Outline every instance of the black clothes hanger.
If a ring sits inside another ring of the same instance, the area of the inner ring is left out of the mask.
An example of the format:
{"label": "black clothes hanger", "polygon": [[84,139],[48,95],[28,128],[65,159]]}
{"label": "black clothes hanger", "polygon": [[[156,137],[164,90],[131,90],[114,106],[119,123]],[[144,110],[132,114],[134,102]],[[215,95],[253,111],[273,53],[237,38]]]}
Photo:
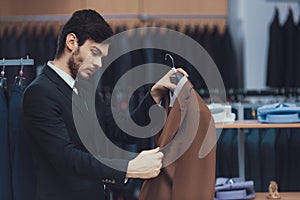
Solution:
{"label": "black clothes hanger", "polygon": [[16,85],[21,87],[21,89],[24,89],[26,85],[25,82],[26,78],[24,77],[23,76],[24,72],[23,74],[23,58],[21,58],[21,67],[19,73],[15,78],[15,83]]}

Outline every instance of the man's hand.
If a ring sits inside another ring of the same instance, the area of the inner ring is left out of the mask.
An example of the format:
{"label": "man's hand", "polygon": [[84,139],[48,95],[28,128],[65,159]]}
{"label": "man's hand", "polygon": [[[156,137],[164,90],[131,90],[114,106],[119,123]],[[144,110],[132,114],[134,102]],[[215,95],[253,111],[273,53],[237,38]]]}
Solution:
{"label": "man's hand", "polygon": [[[176,87],[176,85],[172,83],[171,84],[170,77],[173,75],[174,71],[173,69],[172,69],[155,84],[151,89],[151,96],[152,96],[156,103],[160,103],[161,99],[166,93],[169,90],[174,91]],[[176,71],[182,74],[187,77],[188,77],[187,71],[186,73],[182,68],[177,68]]]}
{"label": "man's hand", "polygon": [[126,178],[141,178],[145,179],[152,178],[156,177],[160,172],[160,168],[162,167],[162,163],[163,153],[159,152],[159,148],[158,148],[150,150],[144,151],[143,151],[135,158],[129,162],[127,170]]}

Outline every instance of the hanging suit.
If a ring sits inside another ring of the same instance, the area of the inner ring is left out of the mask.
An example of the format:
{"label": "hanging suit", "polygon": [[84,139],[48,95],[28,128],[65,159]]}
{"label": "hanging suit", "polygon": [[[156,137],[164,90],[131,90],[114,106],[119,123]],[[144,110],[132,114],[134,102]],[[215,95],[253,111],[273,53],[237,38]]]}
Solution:
{"label": "hanging suit", "polygon": [[1,47],[0,53],[1,51],[0,57],[3,58],[7,58],[8,56],[8,49],[7,51],[8,47],[9,35],[9,31],[8,27],[3,27],[4,30],[3,31],[1,38],[0,49]]}
{"label": "hanging suit", "polygon": [[[30,54],[29,55],[30,50],[29,41],[30,43],[30,38],[29,27],[26,26],[22,32],[19,38],[19,58],[24,58],[25,60],[28,55],[30,59],[31,58],[32,58]],[[24,75],[22,76],[26,77],[25,84],[25,85],[29,85],[29,84],[35,77],[35,67],[31,66],[24,66],[24,70],[23,68]]]}
{"label": "hanging suit", "polygon": [[296,26],[294,20],[293,13],[291,9],[289,9],[289,14],[287,20],[283,26],[282,29],[284,37],[284,44],[283,49],[284,51],[282,52],[284,56],[284,74],[279,74],[281,75],[279,80],[283,78],[284,82],[284,86],[287,88],[292,87],[295,85],[294,74],[296,71],[297,66],[295,65],[296,57],[296,50],[295,52],[296,47],[296,43],[295,43],[297,36],[296,34],[297,32]]}
{"label": "hanging suit", "polygon": [[288,150],[289,156],[289,180],[289,190],[292,191],[298,191],[300,190],[300,186],[298,183],[300,175],[300,169],[299,171],[300,166],[300,162],[299,157],[300,147],[299,143],[300,139],[300,135],[299,133],[300,129],[298,128],[292,128],[289,140],[288,148],[290,149]]}
{"label": "hanging suit", "polygon": [[[206,105],[193,88],[188,80],[183,86],[175,101],[173,106],[169,113],[162,131],[157,139],[156,145],[161,147],[164,156],[163,163],[167,165],[161,172],[158,177],[151,179],[145,181],[142,187],[139,200],[196,200],[200,199],[206,200],[213,199],[215,183],[215,174],[216,150],[215,146],[216,140],[216,133],[213,120],[210,112]],[[173,163],[171,158],[182,150],[185,152],[176,160]],[[210,148],[206,149],[207,139],[214,144]],[[195,125],[197,126],[197,130],[194,132],[189,129]],[[201,118],[197,122],[197,113]],[[189,145],[185,150],[187,142]],[[170,161],[170,165],[166,164]],[[168,105],[167,100],[165,105]]]}
{"label": "hanging suit", "polygon": [[11,200],[13,199],[12,192],[11,168],[10,161],[9,145],[8,124],[8,114],[7,103],[3,88],[0,88],[0,139],[0,161],[1,159],[0,166],[0,199]]}
{"label": "hanging suit", "polygon": [[16,137],[18,136],[20,128],[19,125],[19,117],[21,100],[23,93],[22,89],[18,86],[12,83],[9,95],[9,124],[9,135],[10,151],[11,163],[13,163],[15,152]]}
{"label": "hanging suit", "polygon": [[275,147],[277,135],[277,133],[276,129],[271,128],[269,129],[264,129],[260,130],[261,137],[260,148],[260,155],[261,175],[261,183],[262,191],[267,191],[267,189],[269,185],[270,180],[273,180],[278,181],[275,172],[276,160]]}
{"label": "hanging suit", "polygon": [[282,77],[284,73],[284,66],[283,45],[283,34],[279,20],[279,13],[278,8],[276,8],[274,17],[273,18],[272,22],[269,28],[269,38],[267,69],[267,82],[266,84],[271,87],[283,87],[284,83]]}
{"label": "hanging suit", "polygon": [[262,191],[261,182],[261,174],[260,165],[261,167],[260,160],[260,150],[259,145],[260,147],[261,136],[260,129],[251,129],[250,128],[249,133],[246,134],[245,143],[245,172],[246,180],[253,180],[255,183],[254,188],[255,186],[255,191]]}
{"label": "hanging suit", "polygon": [[[11,33],[8,38],[7,45],[7,57],[4,58],[6,59],[14,59],[19,57],[19,53],[18,42],[17,28],[15,27],[13,27],[11,31]],[[7,85],[9,91],[11,85],[13,84],[16,74],[18,74],[19,68],[19,66],[11,66],[7,68],[6,69],[5,71],[7,79]]]}
{"label": "hanging suit", "polygon": [[[300,38],[298,37],[296,37],[295,40],[296,40],[295,51],[296,56],[295,61],[295,66],[300,66]],[[293,79],[295,80],[295,85],[293,85],[297,88],[299,88],[300,86],[300,78],[299,80],[300,69],[299,67],[295,67],[295,71]],[[296,35],[298,36],[300,33],[300,21],[298,21],[298,24],[296,26]]]}
{"label": "hanging suit", "polygon": [[220,147],[218,150],[221,154],[219,162],[220,162],[220,172],[221,172],[220,176],[227,177],[237,177],[238,173],[238,162],[237,141],[237,130],[235,129],[225,129],[223,130],[222,131],[222,135],[220,138]]}
{"label": "hanging suit", "polygon": [[25,133],[20,121],[21,105],[21,100],[23,96],[23,89],[18,85],[14,84],[11,88],[9,99],[9,129],[11,149],[12,176],[13,188],[13,192],[14,200],[31,200],[35,198],[35,181],[33,163],[31,151],[30,147],[27,140],[28,139],[25,135]]}
{"label": "hanging suit", "polygon": [[39,50],[38,46],[39,48],[38,42],[39,44],[39,39],[38,28],[36,24],[34,27],[32,27],[31,33],[30,33],[28,41],[29,51],[28,53],[30,57],[35,59],[35,63],[37,66],[38,64],[36,60],[37,59],[39,55],[38,50],[39,52]]}
{"label": "hanging suit", "polygon": [[224,34],[221,36],[219,48],[223,50],[218,52],[219,56],[219,66],[218,66],[221,72],[222,77],[225,83],[225,87],[228,88],[233,88],[238,89],[236,88],[241,88],[241,84],[240,84],[242,81],[239,82],[239,74],[241,74],[238,69],[236,56],[233,45],[232,40],[230,33],[229,27],[227,25],[225,28]]}
{"label": "hanging suit", "polygon": [[45,58],[43,59],[48,60],[52,60],[54,59],[57,46],[57,38],[55,34],[55,31],[53,26],[51,26],[48,31],[45,39],[45,43],[47,51],[46,53],[45,51]]}
{"label": "hanging suit", "polygon": [[[176,66],[179,67],[183,68],[189,75],[189,79],[196,89],[203,88],[205,88],[206,85],[200,83],[204,83],[203,79],[201,75],[197,70],[197,66],[195,66],[191,65],[191,63],[187,61],[180,56],[177,56],[177,54],[174,55],[176,62]],[[181,48],[185,49],[186,53],[194,57],[198,57],[199,56],[199,52],[196,51],[185,43],[184,40],[180,41],[176,42],[177,46],[180,45]],[[191,25],[186,25],[185,27],[184,34],[192,38],[194,36],[191,29],[192,29]]]}
{"label": "hanging suit", "polygon": [[18,57],[23,58],[27,58],[25,57],[30,55],[28,55],[29,49],[28,42],[29,32],[29,28],[27,25],[22,31],[22,32],[19,37],[18,39],[18,43],[19,53]]}
{"label": "hanging suit", "polygon": [[47,34],[46,31],[46,27],[44,26],[43,25],[38,36],[36,39],[38,39],[38,41],[36,45],[37,49],[37,54],[35,59],[35,63],[38,65],[44,65],[47,60],[46,59],[46,51],[48,51],[48,48],[45,48],[46,44],[46,38]]}
{"label": "hanging suit", "polygon": [[[207,24],[205,24],[200,33],[197,40],[200,45],[209,53],[210,53],[209,49],[211,49],[211,44],[210,37],[209,28]],[[202,77],[198,79],[198,83],[195,83],[195,88],[199,90],[200,89],[204,88],[205,89],[207,88],[206,84]]]}
{"label": "hanging suit", "polygon": [[283,128],[281,129],[277,129],[276,132],[278,132],[277,135],[275,146],[275,153],[276,157],[275,162],[275,172],[278,183],[280,183],[280,187],[282,191],[288,191],[289,189],[289,145],[289,140],[291,129]]}

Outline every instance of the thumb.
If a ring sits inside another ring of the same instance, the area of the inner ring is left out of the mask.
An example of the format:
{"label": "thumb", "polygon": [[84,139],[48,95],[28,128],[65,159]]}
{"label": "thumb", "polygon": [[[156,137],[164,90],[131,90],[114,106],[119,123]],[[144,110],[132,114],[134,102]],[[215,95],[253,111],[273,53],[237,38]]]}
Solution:
{"label": "thumb", "polygon": [[157,153],[158,152],[160,148],[158,146],[157,148],[149,150],[146,150],[142,152],[145,154],[150,154]]}

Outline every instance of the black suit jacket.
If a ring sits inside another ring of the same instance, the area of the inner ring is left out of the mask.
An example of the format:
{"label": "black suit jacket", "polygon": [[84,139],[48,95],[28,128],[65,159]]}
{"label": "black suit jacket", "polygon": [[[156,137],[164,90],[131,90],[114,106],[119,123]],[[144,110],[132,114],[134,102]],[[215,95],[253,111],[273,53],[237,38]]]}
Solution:
{"label": "black suit jacket", "polygon": [[269,38],[268,51],[267,72],[267,86],[269,86],[275,88],[281,88],[285,86],[284,83],[285,66],[284,61],[284,55],[285,57],[284,50],[285,52],[284,47],[285,46],[284,42],[284,38],[282,26],[281,27],[279,16],[279,11],[277,7],[272,21],[269,27]]}
{"label": "black suit jacket", "polygon": [[[33,151],[37,181],[37,188],[36,199],[43,200],[80,200],[84,199],[93,200],[99,200],[104,199],[104,184],[119,185],[123,185],[125,177],[125,172],[119,171],[106,166],[100,162],[86,150],[79,137],[74,124],[72,113],[72,90],[50,67],[45,66],[42,73],[29,85],[24,94],[22,102],[22,116],[24,128],[28,136]],[[127,167],[128,161],[124,160],[114,160],[113,162],[118,165],[125,171]],[[91,131],[88,126],[86,131]]]}
{"label": "black suit jacket", "polygon": [[284,73],[280,76],[284,81],[284,87],[289,88],[293,88],[295,85],[294,75],[296,71],[297,68],[295,64],[296,64],[296,47],[297,31],[292,11],[290,7],[288,17],[285,23],[282,28],[284,39],[284,43],[283,47],[284,51],[283,53],[284,57]]}

